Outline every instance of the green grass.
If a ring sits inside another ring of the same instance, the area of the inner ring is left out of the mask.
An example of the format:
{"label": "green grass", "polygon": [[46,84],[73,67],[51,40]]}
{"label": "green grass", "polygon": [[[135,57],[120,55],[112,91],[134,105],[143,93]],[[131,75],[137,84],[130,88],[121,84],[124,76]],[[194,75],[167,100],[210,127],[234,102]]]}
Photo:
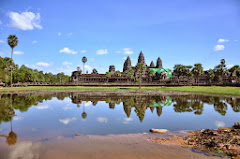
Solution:
{"label": "green grass", "polygon": [[[240,87],[231,87],[211,86],[205,86],[207,87],[201,86],[193,86],[195,87],[189,86],[184,86],[180,87],[142,87],[141,91],[150,90],[169,91],[189,92],[205,94],[212,94],[229,95],[233,95],[240,96]],[[95,91],[100,90],[111,91],[124,90],[129,91],[138,90],[138,87],[94,87],[74,86],[62,87],[58,86],[31,86],[27,87],[14,87],[12,88],[8,87],[0,88],[0,92],[24,91],[28,91],[47,90],[68,90],[87,91]]]}

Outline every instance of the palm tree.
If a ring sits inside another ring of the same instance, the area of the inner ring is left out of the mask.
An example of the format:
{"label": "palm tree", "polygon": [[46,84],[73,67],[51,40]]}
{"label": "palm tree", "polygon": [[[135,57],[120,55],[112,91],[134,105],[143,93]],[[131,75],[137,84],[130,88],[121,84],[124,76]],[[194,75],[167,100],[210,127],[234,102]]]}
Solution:
{"label": "palm tree", "polygon": [[183,77],[183,75],[185,71],[185,67],[184,66],[180,64],[176,64],[174,67],[174,72],[177,74],[178,78],[178,84],[180,84],[180,80],[179,80],[182,75]]}
{"label": "palm tree", "polygon": [[81,70],[80,66],[77,66],[77,71],[80,71]]}
{"label": "palm tree", "polygon": [[134,77],[134,70],[130,69],[131,70],[126,70],[125,73],[126,77],[130,78],[131,79],[135,78]]}
{"label": "palm tree", "polygon": [[83,102],[83,110],[82,117],[84,120],[87,116],[87,113],[85,111],[85,104],[84,106],[85,102]]}
{"label": "palm tree", "polygon": [[[8,43],[11,48],[12,48],[11,57],[11,65],[12,65],[12,60],[13,62],[12,55],[13,57],[13,52],[14,46],[15,48],[18,44],[18,39],[16,35],[9,35],[8,38]],[[9,66],[11,67],[11,88],[12,86],[12,66]]]}
{"label": "palm tree", "polygon": [[110,72],[106,72],[107,81],[107,83],[110,76],[111,78],[111,76]]}
{"label": "palm tree", "polygon": [[199,86],[199,75],[203,74],[203,69],[202,64],[198,63],[196,64],[194,64],[194,66],[192,70],[192,72],[197,78],[197,83]]}
{"label": "palm tree", "polygon": [[84,72],[85,66],[84,68],[86,61],[87,63],[87,58],[85,56],[82,58],[83,66],[83,74]]}
{"label": "palm tree", "polygon": [[151,69],[148,73],[151,81],[152,81],[152,77],[155,76],[155,72],[152,70]]}
{"label": "palm tree", "polygon": [[224,84],[224,74],[225,76],[228,72],[227,67],[226,69],[225,59],[221,59],[220,64],[215,67],[215,71],[219,77],[220,76],[222,79],[222,84]]}
{"label": "palm tree", "polygon": [[14,131],[13,133],[12,126],[12,124],[13,116],[11,116],[11,131],[8,135],[6,141],[8,145],[15,145],[17,141],[17,135]]}
{"label": "palm tree", "polygon": [[136,71],[140,73],[139,87],[140,90],[141,88],[142,73],[146,70],[146,68],[145,64],[141,63],[137,63],[136,70]]}
{"label": "palm tree", "polygon": [[214,79],[215,75],[215,74],[214,70],[210,69],[207,71],[208,75],[210,84],[211,84],[213,79]]}
{"label": "palm tree", "polygon": [[117,71],[115,72],[116,76],[121,77],[121,72],[119,71]]}

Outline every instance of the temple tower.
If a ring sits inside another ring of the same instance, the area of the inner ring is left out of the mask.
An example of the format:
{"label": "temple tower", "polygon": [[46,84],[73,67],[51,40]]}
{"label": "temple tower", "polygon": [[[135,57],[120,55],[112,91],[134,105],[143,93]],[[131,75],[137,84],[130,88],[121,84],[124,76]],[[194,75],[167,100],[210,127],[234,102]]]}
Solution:
{"label": "temple tower", "polygon": [[125,61],[123,68],[123,72],[126,72],[124,71],[128,70],[132,68],[131,63],[131,62],[129,55]]}
{"label": "temple tower", "polygon": [[111,75],[115,74],[115,66],[114,65],[110,65],[109,67],[109,71]]}
{"label": "temple tower", "polygon": [[162,68],[162,61],[160,57],[158,57],[157,62],[156,68]]}
{"label": "temple tower", "polygon": [[141,51],[138,58],[138,63],[142,63],[145,64],[145,61],[144,56],[142,52],[143,51]]}
{"label": "temple tower", "polygon": [[155,65],[153,61],[151,61],[150,67],[155,67]]}

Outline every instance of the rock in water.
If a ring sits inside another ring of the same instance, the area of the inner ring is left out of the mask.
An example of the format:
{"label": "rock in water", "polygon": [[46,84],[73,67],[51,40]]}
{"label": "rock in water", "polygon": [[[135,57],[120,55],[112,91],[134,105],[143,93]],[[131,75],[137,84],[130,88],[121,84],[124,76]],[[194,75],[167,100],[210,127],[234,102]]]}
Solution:
{"label": "rock in water", "polygon": [[166,129],[150,129],[150,132],[155,133],[165,133],[169,131]]}

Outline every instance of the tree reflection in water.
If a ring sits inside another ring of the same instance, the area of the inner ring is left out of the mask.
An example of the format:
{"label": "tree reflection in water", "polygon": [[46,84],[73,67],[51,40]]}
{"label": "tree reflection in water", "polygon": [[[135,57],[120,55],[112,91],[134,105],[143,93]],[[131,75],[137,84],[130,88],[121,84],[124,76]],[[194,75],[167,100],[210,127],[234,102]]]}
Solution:
{"label": "tree reflection in water", "polygon": [[17,135],[14,131],[13,133],[12,126],[13,115],[11,115],[11,132],[9,133],[7,138],[6,139],[7,144],[10,145],[15,145],[17,142]]}
{"label": "tree reflection in water", "polygon": [[[10,115],[14,114],[14,110],[18,110],[22,112],[27,111],[32,106],[36,106],[41,103],[45,100],[51,100],[54,96],[59,100],[63,100],[70,97],[73,103],[80,107],[81,104],[83,104],[83,108],[82,117],[84,120],[87,116],[87,113],[85,111],[85,101],[92,101],[92,106],[97,106],[99,101],[104,101],[109,104],[109,109],[114,109],[118,105],[122,103],[125,114],[129,119],[133,111],[137,115],[141,123],[144,119],[145,113],[148,108],[153,114],[155,110],[159,117],[162,115],[164,107],[172,105],[173,109],[176,113],[191,112],[196,115],[200,115],[203,113],[204,107],[206,104],[214,107],[214,110],[223,116],[227,113],[228,106],[231,106],[234,112],[240,112],[240,98],[232,97],[216,97],[212,96],[190,95],[172,95],[171,97],[163,95],[161,96],[140,95],[126,95],[120,96],[116,94],[111,94],[104,96],[102,95],[100,96],[85,94],[82,92],[67,93],[61,92],[56,93],[23,93],[10,95],[8,94],[2,94],[0,102],[0,124],[3,122],[7,122],[11,120]],[[12,97],[12,103],[10,102]],[[134,109],[134,111],[131,110]]]}

